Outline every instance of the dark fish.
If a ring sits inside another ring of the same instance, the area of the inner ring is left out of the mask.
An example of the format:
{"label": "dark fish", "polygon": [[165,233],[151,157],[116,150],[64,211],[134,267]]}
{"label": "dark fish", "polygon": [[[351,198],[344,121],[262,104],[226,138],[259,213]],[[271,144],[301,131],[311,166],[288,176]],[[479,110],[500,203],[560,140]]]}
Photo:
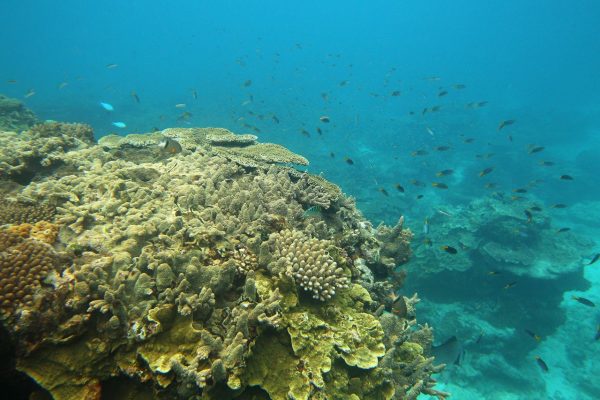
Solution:
{"label": "dark fish", "polygon": [[591,307],[595,307],[595,303],[586,298],[577,296],[572,296],[572,299],[577,301],[582,304]]}
{"label": "dark fish", "polygon": [[383,188],[380,188],[377,190],[387,197],[389,197],[389,194],[386,189],[382,187]]}
{"label": "dark fish", "polygon": [[448,189],[448,186],[446,184],[439,182],[433,182],[432,185],[432,187],[435,187],[439,189]]}
{"label": "dark fish", "polygon": [[401,92],[398,90],[394,91],[391,94],[392,97],[395,97],[400,96]]}
{"label": "dark fish", "polygon": [[316,129],[318,134],[321,135],[324,133],[322,132],[321,128],[317,127],[317,129]]}
{"label": "dark fish", "polygon": [[329,123],[330,122],[330,118],[327,116],[322,116],[319,118],[321,122],[325,123]]}
{"label": "dark fish", "polygon": [[600,253],[599,253],[595,255],[592,259],[587,265],[591,265],[598,261],[600,258]]}
{"label": "dark fish", "polygon": [[197,92],[194,88],[192,91],[192,97],[195,99],[199,98],[198,97]]}
{"label": "dark fish", "polygon": [[451,86],[455,89],[462,90],[460,89],[465,89],[466,87],[466,85],[464,84],[455,84]]}
{"label": "dark fish", "polygon": [[436,112],[441,110],[441,106],[439,105],[435,106],[434,106],[429,109],[430,112]]}
{"label": "dark fish", "polygon": [[403,296],[401,295],[396,295],[392,294],[391,296],[392,302],[393,300],[391,307],[391,312],[401,318],[405,318],[408,314],[408,310],[406,302]]}
{"label": "dark fish", "polygon": [[430,154],[425,150],[421,149],[418,150],[414,151],[411,154],[411,156],[422,156]]}
{"label": "dark fish", "polygon": [[524,212],[527,218],[527,222],[530,223],[532,221],[533,217],[532,213],[528,210],[524,210]]}
{"label": "dark fish", "polygon": [[421,194],[420,194],[416,196],[416,199],[419,200],[423,198],[425,196]]}
{"label": "dark fish", "polygon": [[530,210],[538,212],[541,212],[542,211],[541,207],[537,206],[534,206],[530,207]]}
{"label": "dark fish", "polygon": [[540,165],[545,166],[554,166],[555,164],[554,162],[550,161],[543,161],[543,160],[539,162]]}
{"label": "dark fish", "polygon": [[549,369],[547,365],[543,359],[539,356],[535,356],[537,363],[542,370],[542,371],[546,373],[549,372]]}
{"label": "dark fish", "polygon": [[279,124],[280,122],[279,118],[275,115],[274,116],[273,114],[272,119],[275,123]]}
{"label": "dark fish", "polygon": [[396,189],[402,193],[406,192],[405,191],[404,187],[401,184],[397,183],[394,186]]}
{"label": "dark fish", "polygon": [[490,167],[486,168],[479,173],[479,177],[483,177],[483,176],[487,175],[492,172],[494,168],[493,167]]}
{"label": "dark fish", "polygon": [[502,273],[499,271],[489,271],[487,274],[491,276],[496,275],[498,275]]}
{"label": "dark fish", "polygon": [[486,183],[484,187],[488,189],[493,189],[497,187],[498,186],[494,183]]}
{"label": "dark fish", "polygon": [[415,179],[413,179],[409,182],[413,185],[419,187],[425,187],[426,185],[422,182]]}
{"label": "dark fish", "polygon": [[348,164],[350,165],[354,165],[354,161],[350,158],[348,157],[344,157],[344,161]]}
{"label": "dark fish", "polygon": [[438,94],[438,97],[442,97],[448,94],[449,93],[445,90],[442,91],[441,90]]}
{"label": "dark fish", "polygon": [[571,229],[572,228],[565,227],[563,228],[561,228],[557,230],[557,233],[561,233],[570,231]]}
{"label": "dark fish", "polygon": [[501,121],[498,127],[498,130],[500,130],[507,126],[514,124],[517,121],[515,120],[503,120],[505,121]]}
{"label": "dark fish", "polygon": [[330,152],[330,156],[331,158],[335,158],[335,153],[334,152]]}
{"label": "dark fish", "polygon": [[441,250],[443,250],[450,254],[457,254],[457,252],[458,252],[456,248],[446,245],[445,245],[441,247]]}
{"label": "dark fish", "polygon": [[572,176],[568,175],[561,175],[560,178],[562,180],[574,180],[574,178]]}
{"label": "dark fish", "polygon": [[182,151],[182,147],[176,140],[167,137],[160,142],[158,146],[163,152],[170,154],[176,154],[181,152]]}
{"label": "dark fish", "polygon": [[450,149],[452,147],[445,145],[441,146],[439,146],[435,148],[438,151],[446,151]]}
{"label": "dark fish", "polygon": [[310,137],[311,136],[309,132],[307,130],[303,129],[302,128],[301,133],[302,135],[308,137]]}
{"label": "dark fish", "polygon": [[516,201],[525,200],[525,197],[516,195],[512,195],[514,196],[511,196],[511,200]]}
{"label": "dark fish", "polygon": [[342,87],[346,86],[349,82],[348,80],[344,80],[340,82],[339,85],[341,87]]}
{"label": "dark fish", "polygon": [[523,188],[517,188],[519,189],[514,189],[513,192],[516,193],[521,193],[519,194],[527,193],[527,190]]}
{"label": "dark fish", "polygon": [[530,336],[536,341],[539,342],[541,341],[541,337],[530,330],[529,329],[525,329],[525,332]]}
{"label": "dark fish", "polygon": [[456,337],[457,336],[452,336],[441,344],[436,346],[432,346],[432,354],[435,358],[436,363],[442,363],[448,365],[454,364],[455,365],[460,365],[461,359],[463,355],[464,351],[463,347]]}
{"label": "dark fish", "polygon": [[471,143],[472,143],[476,140],[473,138],[467,138],[463,140],[463,142],[468,144]]}
{"label": "dark fish", "polygon": [[252,85],[252,80],[246,80],[244,83],[244,87],[248,87]]}
{"label": "dark fish", "polygon": [[600,338],[600,324],[598,324],[596,332],[594,339],[596,341],[598,341]]}
{"label": "dark fish", "polygon": [[140,101],[139,97],[135,91],[132,91],[131,94],[132,98],[136,101],[135,102],[139,104],[140,102]]}
{"label": "dark fish", "polygon": [[323,93],[322,91],[321,96],[324,101],[328,101],[328,93],[324,92]]}
{"label": "dark fish", "polygon": [[528,152],[530,154],[538,153],[544,150],[546,148],[542,146],[533,146],[532,148],[531,146]]}
{"label": "dark fish", "polygon": [[16,84],[17,82],[17,80],[11,79],[7,80],[7,83],[10,84]]}
{"label": "dark fish", "polygon": [[555,204],[550,207],[552,208],[563,209],[567,207],[565,204],[559,203],[557,204]]}
{"label": "dark fish", "polygon": [[509,289],[515,286],[517,283],[518,282],[514,281],[512,282],[511,282],[507,284],[502,288],[506,289]]}

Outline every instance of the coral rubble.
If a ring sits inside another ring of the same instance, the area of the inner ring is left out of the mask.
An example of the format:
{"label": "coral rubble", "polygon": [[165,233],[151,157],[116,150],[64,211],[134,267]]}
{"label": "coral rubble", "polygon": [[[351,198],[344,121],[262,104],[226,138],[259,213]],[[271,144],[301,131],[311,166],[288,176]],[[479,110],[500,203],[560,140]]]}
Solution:
{"label": "coral rubble", "polygon": [[[440,370],[425,354],[433,339],[429,327],[417,325],[411,300],[406,298],[407,313],[401,315],[387,311],[399,281],[394,269],[409,259],[411,234],[402,224],[374,229],[338,187],[322,178],[298,171],[285,164],[307,165],[307,160],[280,146],[258,143],[253,135],[238,135],[220,128],[167,129],[153,134],[102,138],[96,146],[86,127],[57,124],[34,127],[20,137],[4,133],[0,137],[16,144],[13,157],[0,153],[5,179],[16,185],[6,194],[7,206],[24,209],[19,218],[3,217],[7,227],[0,232],[2,261],[12,266],[2,269],[2,283],[24,276],[23,284],[2,287],[3,320],[18,350],[17,368],[32,377],[57,400],[97,398],[103,393],[119,392],[132,398],[272,399],[412,399],[422,392],[445,398],[447,394],[434,391],[432,374]],[[21,337],[29,313],[36,312],[36,287],[43,299],[46,285],[56,294],[44,300],[45,329],[23,341]],[[179,141],[184,150],[176,155],[164,155],[156,145],[166,136]],[[51,208],[56,214],[41,214],[25,207]],[[48,316],[48,306],[59,299],[63,306]],[[319,215],[307,217],[306,211],[317,207]],[[57,165],[53,171],[41,173],[45,165]],[[23,170],[36,179],[23,179]],[[20,245],[25,251],[12,252]]]}

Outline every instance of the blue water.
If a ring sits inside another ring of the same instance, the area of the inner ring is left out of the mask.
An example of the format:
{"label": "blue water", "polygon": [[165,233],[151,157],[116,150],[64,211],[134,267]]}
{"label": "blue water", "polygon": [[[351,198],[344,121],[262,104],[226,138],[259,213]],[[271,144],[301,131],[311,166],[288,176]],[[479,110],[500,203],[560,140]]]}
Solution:
{"label": "blue water", "polygon": [[[175,126],[222,126],[239,133],[256,133],[263,142],[281,143],[311,160],[310,172],[323,174],[357,199],[358,205],[372,221],[393,223],[403,214],[415,232],[420,232],[423,219],[437,206],[461,206],[490,194],[477,175],[483,168],[494,166],[493,182],[510,197],[512,189],[524,186],[536,178],[546,181],[534,194],[545,206],[566,202],[568,210],[551,210],[552,223],[577,225],[577,234],[598,242],[600,231],[600,190],[597,159],[600,147],[600,4],[596,1],[386,1],[305,1],[301,2],[245,1],[32,1],[3,0],[0,6],[0,93],[21,99],[42,119],[91,123],[97,136],[143,132]],[[563,303],[552,305],[564,318],[535,349],[503,355],[502,339],[511,336],[510,326],[487,326],[487,330],[499,329],[498,344],[472,350],[471,360],[488,356],[490,365],[513,369],[494,376],[466,362],[442,375],[440,381],[460,399],[489,398],[600,399],[600,385],[591,381],[599,369],[600,342],[592,339],[596,312],[573,305],[566,290]],[[424,294],[419,318],[432,324],[443,335],[453,334],[446,324],[450,315],[469,316],[474,299],[464,296],[429,299]],[[580,272],[587,285],[585,296],[600,301],[598,265]],[[532,356],[542,353],[549,358],[550,373],[542,373]],[[434,172],[453,168],[454,174],[446,179],[436,178]],[[430,292],[431,288],[409,281],[410,290]],[[528,154],[528,144],[546,147],[541,154]],[[554,160],[556,169],[539,168],[539,160]],[[450,189],[440,190],[430,186],[432,181],[446,181]],[[480,327],[489,322],[473,312],[471,317]],[[425,148],[430,155],[414,158],[410,152]],[[499,121],[514,119],[515,123],[498,131]],[[466,104],[487,100],[486,106],[475,109]],[[568,183],[556,178],[563,173],[576,178]],[[115,110],[106,112],[99,102],[111,103]],[[423,109],[438,105],[441,111],[421,113]],[[409,184],[411,178],[424,182],[425,188]],[[496,154],[487,161],[475,157],[484,153]],[[581,329],[590,329],[592,338],[579,336]],[[128,126],[120,130],[112,124],[120,120]],[[435,151],[436,146],[450,145],[449,151]],[[405,187],[405,194],[394,189],[396,182]],[[463,144],[464,137],[475,138],[474,144]],[[323,115],[330,117],[329,124],[318,120]],[[596,250],[580,256],[586,261]],[[192,113],[186,120],[181,118],[183,112]],[[24,98],[32,88],[36,95]]]}

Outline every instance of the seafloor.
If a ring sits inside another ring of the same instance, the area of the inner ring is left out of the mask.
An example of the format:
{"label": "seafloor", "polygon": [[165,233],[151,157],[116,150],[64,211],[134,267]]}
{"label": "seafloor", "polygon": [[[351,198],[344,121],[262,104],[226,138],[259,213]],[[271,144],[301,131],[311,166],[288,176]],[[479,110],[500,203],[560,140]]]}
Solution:
{"label": "seafloor", "polygon": [[[259,143],[253,135],[238,135],[221,128],[168,129],[150,134],[104,137],[97,144],[89,125],[49,122],[32,125],[29,111],[18,108],[5,115],[0,136],[0,267],[1,373],[3,385],[14,398],[95,399],[414,399],[422,392],[444,399],[446,394],[435,390],[431,375],[441,370],[430,355],[432,329],[417,322],[414,309],[417,297],[396,296],[405,278],[394,269],[409,260],[411,232],[403,226],[403,217],[395,227],[372,226],[335,184],[293,168],[309,161],[276,144]],[[166,138],[178,142],[182,149],[167,146],[167,152],[157,144]]]}

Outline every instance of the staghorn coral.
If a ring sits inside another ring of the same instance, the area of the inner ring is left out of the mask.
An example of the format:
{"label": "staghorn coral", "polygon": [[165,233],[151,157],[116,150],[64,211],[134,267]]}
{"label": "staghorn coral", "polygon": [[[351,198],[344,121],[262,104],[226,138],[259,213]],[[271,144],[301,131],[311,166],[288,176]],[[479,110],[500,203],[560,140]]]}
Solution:
{"label": "staghorn coral", "polygon": [[0,94],[0,131],[10,131],[19,132],[27,129],[37,123],[37,119],[35,115],[32,111],[25,107],[23,103],[16,99],[9,98]]}
{"label": "staghorn coral", "polygon": [[[57,399],[73,399],[98,394],[115,376],[152,389],[156,398],[181,398],[230,399],[250,394],[256,385],[273,399],[285,399],[291,393],[299,399],[338,398],[393,398],[406,390],[393,381],[398,367],[381,368],[387,349],[384,326],[375,311],[391,291],[389,262],[405,259],[407,247],[395,245],[384,251],[387,239],[408,241],[408,230],[380,227],[380,236],[336,186],[319,177],[297,172],[257,156],[251,170],[222,156],[226,151],[252,148],[258,144],[218,146],[208,136],[230,134],[217,128],[177,128],[164,130],[160,135],[176,138],[187,151],[162,159],[154,150],[154,139],[140,136],[125,139],[137,144],[101,144],[68,151],[57,158],[69,174],[55,173],[35,180],[10,195],[33,204],[57,204],[56,221],[61,225],[59,239],[74,263],[63,272],[56,291],[64,293],[64,318],[36,344],[36,349],[18,360],[18,368],[33,377]],[[423,380],[422,391],[428,391],[430,368],[423,368],[413,375],[408,367],[401,371],[407,384]],[[302,218],[305,209],[316,203],[327,205],[321,220]],[[297,293],[301,284],[322,301],[316,301]],[[294,266],[294,257],[306,264],[304,270]],[[405,343],[412,343],[421,337],[408,335]],[[392,314],[399,322],[405,318]]]}

